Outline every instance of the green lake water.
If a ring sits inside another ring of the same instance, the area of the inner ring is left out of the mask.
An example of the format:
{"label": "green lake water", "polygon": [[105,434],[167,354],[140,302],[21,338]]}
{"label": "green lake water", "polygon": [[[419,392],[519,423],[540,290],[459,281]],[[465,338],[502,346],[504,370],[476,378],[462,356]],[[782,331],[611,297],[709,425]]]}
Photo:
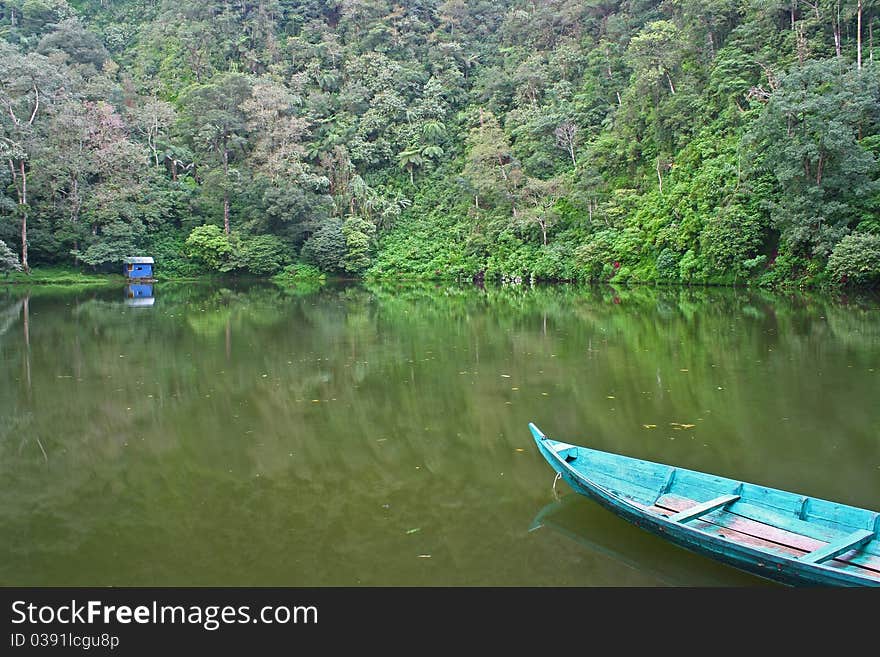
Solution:
{"label": "green lake water", "polygon": [[[553,471],[537,453],[526,425],[532,420],[552,438],[880,510],[880,302],[874,297],[786,296],[730,289],[570,287],[345,286],[289,291],[266,285],[157,284],[151,301],[127,299],[123,289],[64,290],[4,288],[0,296],[0,585],[245,586],[762,586],[765,582],[679,548],[628,524],[560,483],[553,492]],[[543,526],[530,531],[542,511]]]}

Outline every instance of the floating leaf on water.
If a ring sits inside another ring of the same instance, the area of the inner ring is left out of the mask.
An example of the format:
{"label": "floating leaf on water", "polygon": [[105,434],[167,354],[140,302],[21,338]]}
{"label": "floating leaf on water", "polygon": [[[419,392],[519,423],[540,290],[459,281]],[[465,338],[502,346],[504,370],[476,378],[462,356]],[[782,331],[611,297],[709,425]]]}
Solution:
{"label": "floating leaf on water", "polygon": [[408,535],[416,533],[420,531],[420,528],[413,528],[406,531],[407,536]]}

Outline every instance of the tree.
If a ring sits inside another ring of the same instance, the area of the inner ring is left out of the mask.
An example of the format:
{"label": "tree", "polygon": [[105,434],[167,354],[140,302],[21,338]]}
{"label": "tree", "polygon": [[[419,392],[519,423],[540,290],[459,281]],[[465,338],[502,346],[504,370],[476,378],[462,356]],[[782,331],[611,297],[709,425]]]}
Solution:
{"label": "tree", "polygon": [[843,238],[835,247],[828,261],[828,270],[836,280],[842,283],[857,284],[875,284],[880,283],[880,235],[865,233],[853,233]]}
{"label": "tree", "polygon": [[[153,98],[147,98],[138,103],[130,112],[133,130],[144,139],[151,153],[155,166],[159,167],[164,159],[164,154],[170,151],[170,132],[177,118],[177,113],[173,105],[169,102]],[[163,157],[159,158],[162,152]]]}
{"label": "tree", "polygon": [[578,129],[577,125],[570,121],[566,121],[557,126],[554,132],[556,139],[556,145],[567,152],[570,155],[573,167],[577,166],[575,151]]}
{"label": "tree", "polygon": [[0,104],[2,111],[0,119],[0,156],[7,161],[17,195],[21,232],[21,266],[25,272],[29,271],[28,254],[28,177],[34,156],[41,145],[42,118],[51,110],[51,104],[63,94],[63,79],[57,67],[45,56],[33,53],[23,54],[4,41],[0,41]]}
{"label": "tree", "polygon": [[208,169],[201,177],[210,186],[220,191],[222,196],[224,230],[227,235],[231,233],[230,220],[230,199],[236,188],[235,181],[237,172],[233,171],[232,164],[243,155],[249,144],[248,139],[247,118],[241,105],[251,97],[251,83],[247,77],[238,73],[226,73],[214,77],[206,85],[197,85],[185,92],[182,99],[183,109],[181,119],[183,129],[201,159],[196,167]]}
{"label": "tree", "polygon": [[677,92],[671,76],[679,64],[680,54],[679,45],[681,36],[675,24],[667,20],[660,20],[649,23],[631,40],[626,54],[632,66],[636,85],[646,90],[652,90],[662,81],[668,85],[670,93],[674,95]]}
{"label": "tree", "polygon": [[0,241],[0,271],[8,272],[9,271],[21,271],[22,268],[16,255],[1,239]]}
{"label": "tree", "polygon": [[414,168],[424,165],[424,159],[421,148],[417,146],[413,146],[406,149],[398,154],[397,159],[400,166],[408,171],[411,185],[414,185],[414,176],[413,172]]}
{"label": "tree", "polygon": [[558,214],[555,207],[557,203],[565,194],[567,190],[567,186],[564,180],[560,178],[541,180],[534,178],[528,178],[521,192],[524,209],[519,214],[517,220],[520,225],[536,225],[540,229],[543,246],[547,245],[549,232],[558,219]]}
{"label": "tree", "polygon": [[191,232],[185,243],[186,255],[206,265],[215,271],[229,271],[234,251],[228,234],[223,233],[218,226],[209,224],[196,227]]}
{"label": "tree", "polygon": [[771,172],[777,181],[778,188],[776,200],[772,203],[771,220],[791,249],[813,255],[827,256],[860,214],[859,208],[877,187],[872,177],[876,164],[875,156],[859,144],[859,134],[877,122],[880,91],[876,74],[844,65],[836,59],[812,62],[794,70],[781,79],[779,88],[772,95],[747,139],[759,168]]}
{"label": "tree", "polygon": [[480,110],[480,118],[479,125],[471,129],[466,142],[467,157],[463,172],[464,177],[469,180],[476,192],[474,203],[479,209],[481,196],[490,203],[505,202],[512,204],[515,209],[515,192],[522,181],[523,173],[518,161],[514,156],[510,143],[493,114]]}

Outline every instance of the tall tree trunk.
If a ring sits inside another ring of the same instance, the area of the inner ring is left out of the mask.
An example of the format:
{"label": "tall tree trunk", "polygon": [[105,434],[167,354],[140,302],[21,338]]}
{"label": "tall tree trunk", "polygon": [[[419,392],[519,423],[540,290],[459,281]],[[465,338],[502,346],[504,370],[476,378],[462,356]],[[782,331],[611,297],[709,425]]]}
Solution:
{"label": "tall tree trunk", "polygon": [[857,11],[857,69],[861,71],[862,65],[862,48],[861,44],[862,22],[862,0],[858,0]]}
{"label": "tall tree trunk", "polygon": [[659,186],[659,192],[662,196],[663,192],[662,187],[663,182],[660,164],[660,159],[658,156],[656,163],[656,170],[658,178]]}
{"label": "tall tree trunk", "polygon": [[19,192],[19,207],[21,214],[21,264],[24,272],[29,273],[27,235],[27,185],[26,172],[24,160],[19,163],[19,173],[21,177]]}
{"label": "tall tree trunk", "polygon": [[231,231],[230,226],[230,207],[229,194],[228,190],[224,190],[224,231],[226,235],[229,235]]}
{"label": "tall tree trunk", "polygon": [[224,230],[226,235],[230,235],[230,210],[229,191],[228,187],[229,183],[228,150],[224,146],[224,148],[223,155],[225,184],[224,189]]}
{"label": "tall tree trunk", "polygon": [[26,206],[20,206],[22,210],[21,237],[21,265],[24,272],[29,274],[27,235],[27,213]]}

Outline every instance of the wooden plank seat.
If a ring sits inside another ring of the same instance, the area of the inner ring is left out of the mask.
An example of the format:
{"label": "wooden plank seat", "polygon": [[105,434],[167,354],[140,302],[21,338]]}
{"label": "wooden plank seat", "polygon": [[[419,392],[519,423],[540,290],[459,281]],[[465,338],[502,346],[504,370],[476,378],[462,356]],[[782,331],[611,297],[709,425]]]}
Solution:
{"label": "wooden plank seat", "polygon": [[676,522],[685,522],[724,507],[739,499],[740,495],[725,495],[700,503],[669,516],[669,520]]}
{"label": "wooden plank seat", "polygon": [[808,563],[821,563],[858,547],[872,540],[875,536],[875,532],[864,530],[857,530],[805,555],[799,558],[802,561]]}

